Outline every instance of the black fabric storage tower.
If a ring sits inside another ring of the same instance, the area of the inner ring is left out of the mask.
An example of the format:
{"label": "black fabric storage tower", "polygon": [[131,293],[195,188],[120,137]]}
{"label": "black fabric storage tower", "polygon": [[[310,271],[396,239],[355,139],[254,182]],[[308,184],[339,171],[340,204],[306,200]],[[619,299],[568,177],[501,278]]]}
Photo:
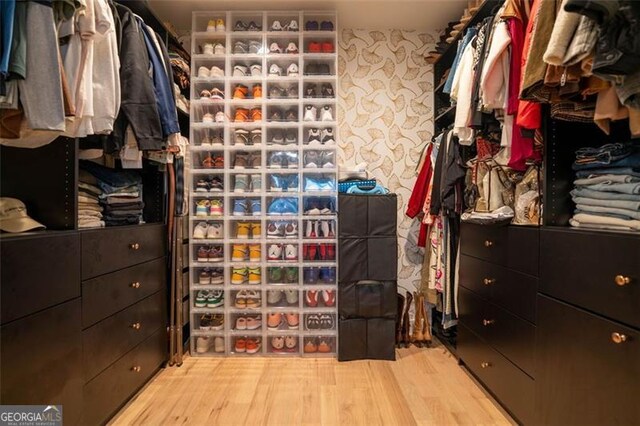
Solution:
{"label": "black fabric storage tower", "polygon": [[397,198],[395,194],[385,195],[355,195],[339,194],[339,221],[340,225],[339,238],[339,334],[338,357],[340,361],[363,359],[376,359],[395,360],[395,328],[397,312]]}

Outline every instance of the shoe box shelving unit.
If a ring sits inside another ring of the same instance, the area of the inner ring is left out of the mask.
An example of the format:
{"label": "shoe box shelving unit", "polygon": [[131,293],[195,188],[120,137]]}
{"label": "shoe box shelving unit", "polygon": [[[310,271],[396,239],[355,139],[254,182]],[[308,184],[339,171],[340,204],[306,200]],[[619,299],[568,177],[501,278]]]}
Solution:
{"label": "shoe box shelving unit", "polygon": [[[337,21],[335,12],[243,12],[193,12],[190,156],[191,160],[190,271],[191,353],[195,356],[233,355],[274,355],[334,356],[337,352],[337,176],[336,151],[338,131],[336,122],[337,58]],[[333,31],[305,31],[306,21],[331,21]],[[297,21],[299,31],[271,31],[274,20],[286,25],[292,20]],[[311,42],[331,44],[334,52],[308,53]],[[271,43],[277,43],[284,50],[294,42],[300,53],[270,53]],[[262,31],[233,31],[237,21],[257,24]],[[195,238],[200,223],[217,226],[204,238]],[[216,88],[224,92],[224,99],[211,99],[201,92]],[[235,87],[240,84],[248,88],[246,99],[234,99]],[[222,202],[223,215],[212,215],[207,204]],[[226,27],[213,32],[209,21],[223,19]],[[210,187],[214,179],[222,180],[223,189],[214,193]],[[276,63],[283,71],[282,76],[270,75],[269,70]],[[233,74],[237,65],[248,67],[247,76]],[[238,43],[254,44],[251,53],[237,53],[244,45]],[[263,97],[253,98],[253,85],[260,85]],[[298,75],[286,75],[291,63],[297,64]],[[224,70],[224,75],[207,75],[214,66]],[[308,85],[316,85],[315,95],[305,96]],[[208,285],[208,274],[223,277]],[[285,96],[272,97],[276,92],[286,88]],[[323,84],[333,92],[322,91]],[[243,111],[248,112],[248,120],[244,120]]]}

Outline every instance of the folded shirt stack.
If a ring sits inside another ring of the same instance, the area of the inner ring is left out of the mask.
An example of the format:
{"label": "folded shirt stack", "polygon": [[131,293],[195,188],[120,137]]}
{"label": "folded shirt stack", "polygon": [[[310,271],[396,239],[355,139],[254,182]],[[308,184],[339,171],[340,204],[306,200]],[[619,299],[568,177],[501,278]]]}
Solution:
{"label": "folded shirt stack", "polygon": [[575,227],[630,231],[640,231],[640,147],[635,147],[631,144],[615,143],[605,145],[599,148],[582,148],[577,151],[573,168],[576,172],[575,188],[571,193],[572,199],[576,206],[575,214],[570,220],[570,224]]}
{"label": "folded shirt stack", "polygon": [[78,193],[78,229],[97,228],[104,227],[105,223],[103,220],[103,207],[100,205],[99,198],[102,194],[102,190],[96,186],[97,182],[94,177],[87,173],[81,171],[79,176]]}

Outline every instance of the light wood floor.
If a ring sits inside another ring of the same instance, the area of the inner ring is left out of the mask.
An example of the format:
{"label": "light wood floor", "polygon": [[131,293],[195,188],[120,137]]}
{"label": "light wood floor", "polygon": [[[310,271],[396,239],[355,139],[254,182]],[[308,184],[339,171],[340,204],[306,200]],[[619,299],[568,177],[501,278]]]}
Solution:
{"label": "light wood floor", "polygon": [[339,363],[335,359],[291,358],[187,358],[181,367],[164,369],[113,421],[113,425],[165,425],[172,424],[195,425],[355,425],[505,425],[514,423],[477,385],[441,345],[427,349],[412,348],[397,350],[397,362],[377,361],[358,361]]}

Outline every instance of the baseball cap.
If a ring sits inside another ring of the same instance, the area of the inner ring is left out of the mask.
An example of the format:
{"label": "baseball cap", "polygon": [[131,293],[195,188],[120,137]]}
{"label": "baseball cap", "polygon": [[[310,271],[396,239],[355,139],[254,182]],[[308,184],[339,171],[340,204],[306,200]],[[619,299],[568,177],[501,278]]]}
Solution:
{"label": "baseball cap", "polygon": [[0,197],[0,230],[12,233],[18,233],[36,229],[43,229],[46,227],[28,216],[25,204],[18,199],[6,197]]}

